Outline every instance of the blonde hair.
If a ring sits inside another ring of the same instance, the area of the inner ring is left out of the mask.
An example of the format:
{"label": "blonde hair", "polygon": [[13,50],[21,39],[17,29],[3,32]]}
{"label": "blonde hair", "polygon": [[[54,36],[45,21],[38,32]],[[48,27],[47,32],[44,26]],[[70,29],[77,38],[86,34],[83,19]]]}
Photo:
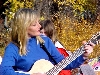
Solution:
{"label": "blonde hair", "polygon": [[39,42],[40,44],[44,44],[45,42],[40,36],[36,36],[36,38]]}
{"label": "blonde hair", "polygon": [[38,15],[36,11],[29,8],[21,8],[23,9],[19,9],[15,14],[14,17],[11,22],[10,25],[11,23],[12,28],[11,37],[11,41],[17,44],[19,48],[19,54],[22,55],[26,55],[27,52],[26,47],[28,36],[27,32],[27,28],[29,27],[31,23],[36,21],[39,17],[39,13]]}

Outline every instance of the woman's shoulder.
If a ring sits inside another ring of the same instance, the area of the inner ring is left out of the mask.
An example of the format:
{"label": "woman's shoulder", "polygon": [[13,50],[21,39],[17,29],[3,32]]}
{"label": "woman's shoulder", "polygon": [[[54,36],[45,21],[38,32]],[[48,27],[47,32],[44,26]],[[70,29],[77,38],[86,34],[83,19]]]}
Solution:
{"label": "woman's shoulder", "polygon": [[11,42],[5,47],[5,50],[11,50],[9,51],[18,50],[18,46]]}
{"label": "woman's shoulder", "polygon": [[5,47],[17,47],[17,45],[12,42],[11,42]]}

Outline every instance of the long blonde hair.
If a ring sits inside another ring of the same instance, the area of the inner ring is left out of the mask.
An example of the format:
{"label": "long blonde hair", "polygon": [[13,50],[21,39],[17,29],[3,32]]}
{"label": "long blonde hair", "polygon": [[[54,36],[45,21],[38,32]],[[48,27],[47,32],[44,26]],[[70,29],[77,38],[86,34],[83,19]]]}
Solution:
{"label": "long blonde hair", "polygon": [[11,37],[11,41],[17,44],[19,48],[19,54],[22,55],[26,55],[27,52],[26,47],[28,36],[27,29],[30,25],[31,23],[36,21],[39,17],[39,13],[38,15],[37,12],[35,10],[28,8],[21,8],[23,9],[19,9],[15,14],[14,17],[11,22],[10,25],[11,23],[12,28]]}

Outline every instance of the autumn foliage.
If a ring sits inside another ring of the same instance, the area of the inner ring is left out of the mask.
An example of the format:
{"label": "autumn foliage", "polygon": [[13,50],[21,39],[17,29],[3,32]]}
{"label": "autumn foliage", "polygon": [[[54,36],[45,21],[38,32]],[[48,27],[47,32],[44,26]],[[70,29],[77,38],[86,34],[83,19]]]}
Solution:
{"label": "autumn foliage", "polygon": [[[30,8],[38,10],[40,13],[41,19],[50,19],[54,22],[56,31],[57,31],[58,36],[58,40],[63,44],[66,49],[66,50],[70,50],[72,52],[76,50],[82,46],[82,41],[86,40],[87,41],[97,32],[99,31],[100,27],[100,22],[99,24],[100,19],[99,16],[98,9],[96,9],[98,4],[98,0],[48,0],[30,0],[8,0],[4,5],[11,7],[5,11],[4,14],[6,14],[8,22],[9,22],[12,17],[13,19],[13,16],[17,9],[22,8]],[[99,45],[97,45],[94,50],[94,51],[90,56],[90,58],[92,58],[100,55],[100,49]],[[3,55],[4,51],[4,48],[7,45],[3,45],[5,46],[3,47],[1,47],[0,53],[1,53],[0,55]],[[8,39],[9,35],[10,32],[6,32],[7,34],[6,40]],[[2,37],[6,36],[4,35],[5,36],[1,36],[0,42],[4,41]],[[1,32],[0,32],[0,34],[6,34]],[[8,43],[4,43],[6,44]]]}

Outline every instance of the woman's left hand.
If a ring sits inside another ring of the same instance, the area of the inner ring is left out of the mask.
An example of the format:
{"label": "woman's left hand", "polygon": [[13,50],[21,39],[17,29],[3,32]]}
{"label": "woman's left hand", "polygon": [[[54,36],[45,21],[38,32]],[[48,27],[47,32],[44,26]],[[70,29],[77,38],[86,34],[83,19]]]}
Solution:
{"label": "woman's left hand", "polygon": [[[90,53],[91,54],[93,51],[93,49],[95,45],[94,43],[90,42],[89,44],[84,46],[84,49],[85,51],[83,55],[85,56],[83,57],[88,57]],[[86,44],[86,41],[83,41],[83,44]]]}

